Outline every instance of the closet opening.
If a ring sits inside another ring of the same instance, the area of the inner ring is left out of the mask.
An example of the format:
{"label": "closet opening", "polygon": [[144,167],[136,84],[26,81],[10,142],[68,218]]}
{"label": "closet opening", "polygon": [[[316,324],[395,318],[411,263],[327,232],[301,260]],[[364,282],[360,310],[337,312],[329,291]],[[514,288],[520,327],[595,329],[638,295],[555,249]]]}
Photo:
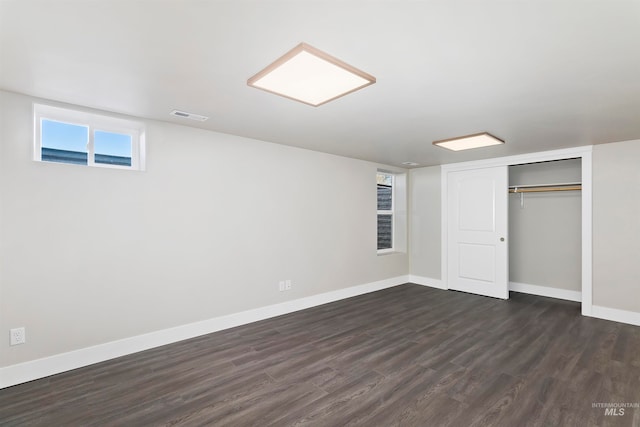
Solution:
{"label": "closet opening", "polygon": [[509,290],[519,292],[582,302],[582,158],[568,159],[509,165],[509,196],[508,207],[509,229]]}

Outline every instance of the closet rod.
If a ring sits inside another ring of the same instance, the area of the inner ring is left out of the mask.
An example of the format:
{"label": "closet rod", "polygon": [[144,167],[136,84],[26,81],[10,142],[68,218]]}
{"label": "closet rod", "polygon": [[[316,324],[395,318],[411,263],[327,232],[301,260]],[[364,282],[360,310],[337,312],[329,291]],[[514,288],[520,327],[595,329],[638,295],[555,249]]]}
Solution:
{"label": "closet rod", "polygon": [[581,183],[565,183],[563,184],[555,184],[533,185],[511,186],[509,188],[509,193],[516,193],[539,192],[564,191],[581,191]]}

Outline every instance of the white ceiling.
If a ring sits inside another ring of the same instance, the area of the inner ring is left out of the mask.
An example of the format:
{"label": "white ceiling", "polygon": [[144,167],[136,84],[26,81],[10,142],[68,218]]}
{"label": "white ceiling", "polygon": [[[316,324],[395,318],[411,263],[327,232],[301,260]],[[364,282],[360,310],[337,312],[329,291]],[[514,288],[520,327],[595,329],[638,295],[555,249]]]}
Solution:
{"label": "white ceiling", "polygon": [[[394,165],[407,161],[429,165],[640,138],[640,0],[500,0],[387,1],[159,0],[62,1],[0,0],[0,89],[111,111],[178,123],[248,137]],[[245,80],[302,41],[308,43],[376,76],[378,83],[316,108],[248,87]],[[506,141],[505,145],[456,154],[431,145],[432,141],[486,131]],[[211,117],[204,124],[168,116],[174,108]]]}

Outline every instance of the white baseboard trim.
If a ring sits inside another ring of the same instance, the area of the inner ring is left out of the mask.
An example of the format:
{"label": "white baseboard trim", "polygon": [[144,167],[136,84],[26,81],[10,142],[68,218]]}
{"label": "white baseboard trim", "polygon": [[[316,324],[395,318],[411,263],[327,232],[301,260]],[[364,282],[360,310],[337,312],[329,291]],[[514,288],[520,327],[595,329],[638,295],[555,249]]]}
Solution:
{"label": "white baseboard trim", "polygon": [[409,275],[409,281],[416,284],[435,288],[440,289],[446,290],[447,288],[440,279],[436,279],[420,276],[413,275]]}
{"label": "white baseboard trim", "polygon": [[400,285],[409,282],[409,276],[405,275],[333,291],[219,317],[166,329],[55,355],[48,357],[0,368],[0,388],[3,388],[86,366],[122,356],[218,331],[282,315],[328,303]]}
{"label": "white baseboard trim", "polygon": [[593,305],[592,308],[591,317],[620,322],[638,326],[640,326],[640,312],[635,312]]}
{"label": "white baseboard trim", "polygon": [[582,298],[581,291],[575,291],[543,286],[527,284],[515,282],[509,282],[509,290],[512,291],[560,299],[578,302],[581,302]]}

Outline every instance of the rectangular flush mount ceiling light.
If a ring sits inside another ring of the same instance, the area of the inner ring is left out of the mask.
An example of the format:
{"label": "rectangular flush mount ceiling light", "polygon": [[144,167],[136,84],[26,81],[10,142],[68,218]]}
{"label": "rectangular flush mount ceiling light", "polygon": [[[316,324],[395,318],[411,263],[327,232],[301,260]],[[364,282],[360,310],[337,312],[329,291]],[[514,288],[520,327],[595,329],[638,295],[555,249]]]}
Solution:
{"label": "rectangular flush mount ceiling light", "polygon": [[248,85],[314,106],[318,106],[372,84],[376,82],[376,78],[346,63],[305,43],[301,43],[251,78],[247,80]]}
{"label": "rectangular flush mount ceiling light", "polygon": [[454,151],[458,151],[483,147],[495,145],[504,144],[504,141],[488,133],[484,132],[460,137],[436,141],[433,142],[434,145]]}

